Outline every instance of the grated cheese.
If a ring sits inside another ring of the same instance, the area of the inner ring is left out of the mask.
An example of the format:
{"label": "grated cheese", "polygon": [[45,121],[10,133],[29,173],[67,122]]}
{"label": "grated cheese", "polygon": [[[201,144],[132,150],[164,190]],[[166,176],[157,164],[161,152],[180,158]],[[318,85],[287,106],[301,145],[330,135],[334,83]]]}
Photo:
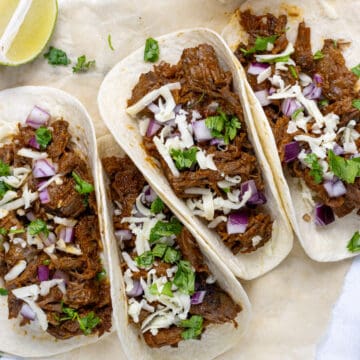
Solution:
{"label": "grated cheese", "polygon": [[4,277],[4,280],[7,281],[11,281],[15,279],[26,269],[27,263],[25,260],[20,260],[14,265]]}
{"label": "grated cheese", "polygon": [[21,148],[17,153],[17,155],[35,160],[46,159],[48,156],[49,155],[45,152],[40,152],[27,148]]}

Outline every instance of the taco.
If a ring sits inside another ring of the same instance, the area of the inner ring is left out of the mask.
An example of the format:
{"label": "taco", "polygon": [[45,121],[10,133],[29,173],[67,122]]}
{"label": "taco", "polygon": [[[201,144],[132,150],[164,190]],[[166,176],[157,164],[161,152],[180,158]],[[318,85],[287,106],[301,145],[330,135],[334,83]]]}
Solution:
{"label": "taco", "polygon": [[[334,261],[353,256],[360,250],[359,220],[360,208],[360,160],[359,156],[360,142],[360,106],[358,80],[360,73],[355,57],[359,50],[357,43],[352,44],[348,33],[344,32],[346,19],[336,15],[336,5],[343,9],[343,3],[337,2],[330,4],[310,3],[296,6],[297,2],[274,2],[270,13],[264,0],[244,4],[235,14],[230,24],[224,31],[224,35],[233,48],[236,56],[243,68],[242,73],[248,77],[247,89],[253,117],[265,152],[274,172],[283,201],[298,237],[308,255],[317,261]],[[320,28],[318,21],[319,17],[323,19]]]}
{"label": "taco", "polygon": [[128,358],[135,359],[184,359],[190,356],[199,359],[211,359],[221,354],[235,344],[247,327],[250,315],[250,306],[245,292],[230,271],[220,262],[215,254],[200,238],[199,245],[192,234],[173,214],[157,195],[130,159],[122,154],[110,135],[99,139],[99,148],[105,173],[107,194],[104,199],[105,209],[109,222],[107,238],[111,239],[114,257],[119,252],[118,264],[114,261],[111,276],[114,299],[118,299],[114,304],[114,311],[119,337]]}
{"label": "taco", "polygon": [[27,357],[40,356],[47,357],[97,341],[99,337],[111,330],[112,314],[108,268],[102,238],[102,222],[97,219],[101,209],[98,202],[99,194],[97,149],[93,126],[90,117],[79,102],[62,91],[50,88],[29,86],[0,91],[0,287],[1,351]]}
{"label": "taco", "polygon": [[172,34],[160,38],[159,43],[162,62],[154,67],[141,61],[141,55],[145,49],[140,49],[121,62],[107,75],[101,87],[98,100],[102,117],[115,138],[146,177],[153,188],[185,225],[199,234],[231,268],[238,277],[250,279],[269,271],[283,260],[291,249],[293,236],[281,204],[269,166],[262,152],[252,124],[243,113],[242,106],[248,106],[242,100],[243,83],[238,74],[231,52],[216,33],[205,29],[195,29]]}

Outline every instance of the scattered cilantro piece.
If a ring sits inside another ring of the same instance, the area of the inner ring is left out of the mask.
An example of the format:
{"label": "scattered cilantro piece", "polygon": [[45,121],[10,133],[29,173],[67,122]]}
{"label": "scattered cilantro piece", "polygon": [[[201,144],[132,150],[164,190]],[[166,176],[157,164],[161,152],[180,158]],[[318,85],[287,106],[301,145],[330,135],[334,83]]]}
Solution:
{"label": "scattered cilantro piece", "polygon": [[90,193],[94,191],[94,189],[93,185],[81,179],[79,175],[77,175],[77,173],[73,171],[72,174],[72,176],[76,182],[75,189],[79,194],[86,194]]}
{"label": "scattered cilantro piece", "polygon": [[291,75],[295,78],[293,79],[298,79],[298,75],[296,69],[293,65],[290,65],[289,68]]}
{"label": "scattered cilantro piece", "polygon": [[64,306],[62,302],[62,313],[63,313],[67,316],[60,318],[60,321],[73,320],[77,319],[78,315],[79,316],[76,310],[69,307]]}
{"label": "scattered cilantro piece", "polygon": [[180,170],[185,170],[183,169],[191,168],[196,162],[196,155],[198,151],[198,147],[191,147],[190,149],[182,151],[183,150],[177,149],[171,149],[170,154],[175,163],[176,167]]}
{"label": "scattered cilantro piece", "polygon": [[304,160],[307,164],[309,164],[311,168],[310,173],[310,174],[313,178],[313,179],[316,184],[320,184],[322,182],[323,178],[323,169],[318,160],[317,156],[313,153],[311,153],[306,156]]}
{"label": "scattered cilantro piece", "polygon": [[259,60],[259,62],[268,63],[286,62],[288,62],[290,58],[290,55],[282,55],[284,56],[275,57],[277,58],[267,59],[263,59]]}
{"label": "scattered cilantro piece", "polygon": [[0,199],[2,199],[5,194],[8,190],[11,190],[11,188],[8,184],[3,181],[0,181]]}
{"label": "scattered cilantro piece", "polygon": [[0,235],[5,236],[7,234],[7,230],[3,227],[0,227]]}
{"label": "scattered cilantro piece", "polygon": [[187,328],[187,330],[183,331],[181,335],[184,340],[192,339],[196,338],[201,335],[203,327],[203,317],[198,315],[192,315],[190,319],[180,321],[180,326],[186,328]]}
{"label": "scattered cilantro piece", "polygon": [[153,251],[145,251],[145,252],[135,258],[135,260],[138,266],[144,268],[148,267],[152,265],[154,261],[154,256],[152,252]]}
{"label": "scattered cilantro piece", "polygon": [[353,158],[348,160],[340,156],[335,155],[335,153],[331,150],[329,150],[328,153],[329,166],[331,171],[339,178],[344,181],[348,183],[354,183],[356,177],[360,176],[360,158]]}
{"label": "scattered cilantro piece", "polygon": [[174,296],[172,290],[171,291],[172,286],[172,282],[170,282],[168,281],[163,287],[161,294],[171,297],[173,297]]}
{"label": "scattered cilantro piece", "polygon": [[10,167],[9,165],[5,163],[0,159],[0,176],[9,176],[10,174]]}
{"label": "scattered cilantro piece", "polygon": [[329,105],[329,100],[325,99],[319,101],[319,105],[323,107]]}
{"label": "scattered cilantro piece", "polygon": [[96,279],[97,281],[101,281],[105,279],[106,279],[107,273],[105,269],[103,268],[101,271],[96,274]]}
{"label": "scattered cilantro piece", "polygon": [[149,291],[151,295],[159,295],[159,291],[156,283],[154,283],[149,286]]}
{"label": "scattered cilantro piece", "polygon": [[360,99],[354,99],[352,102],[352,106],[357,109],[360,110]]}
{"label": "scattered cilantro piece", "polygon": [[172,235],[179,235],[182,229],[182,225],[177,218],[172,218],[170,222],[168,222],[158,221],[155,225],[151,230],[149,239],[150,243],[153,243],[163,237],[169,237]]}
{"label": "scattered cilantro piece", "polygon": [[356,231],[350,240],[347,245],[347,249],[351,252],[356,252],[360,251],[360,235],[359,231]]}
{"label": "scattered cilantro piece", "polygon": [[40,219],[36,219],[36,220],[31,221],[29,225],[29,229],[30,235],[35,235],[41,233],[42,233],[46,236],[50,235],[49,234],[49,230],[48,230],[46,222]]}
{"label": "scattered cilantro piece", "polygon": [[324,54],[319,50],[318,51],[317,50],[313,56],[313,59],[316,60],[318,60],[324,58]]}
{"label": "scattered cilantro piece", "polygon": [[172,264],[180,260],[181,256],[179,251],[169,246],[166,250],[166,251],[164,255],[163,260],[167,263],[168,263]]}
{"label": "scattered cilantro piece", "polygon": [[195,273],[192,269],[191,264],[189,261],[181,260],[177,263],[178,269],[176,273],[175,274],[173,282],[179,289],[182,292],[190,295],[194,293],[195,287]]}
{"label": "scattered cilantro piece", "polygon": [[108,38],[107,38],[109,47],[113,52],[115,50],[112,44],[112,41],[111,34],[108,34]]}
{"label": "scattered cilantro piece", "polygon": [[70,59],[68,59],[67,55],[63,50],[55,48],[51,46],[50,47],[47,53],[44,54],[44,58],[46,58],[47,59],[49,64],[54,65],[62,65],[66,66],[71,63]]}
{"label": "scattered cilantro piece", "polygon": [[43,265],[48,265],[52,262],[51,261],[50,259],[46,259],[43,261]]}
{"label": "scattered cilantro piece", "polygon": [[92,331],[100,322],[101,321],[99,317],[95,316],[95,312],[91,311],[86,316],[77,318],[80,328],[83,332],[86,335],[90,335]]}
{"label": "scattered cilantro piece", "polygon": [[152,202],[150,209],[151,213],[156,214],[157,214],[162,212],[164,208],[164,204],[162,200],[158,197]]}
{"label": "scattered cilantro piece", "polygon": [[0,288],[0,296],[4,296],[8,295],[8,290],[4,288]]}
{"label": "scattered cilantro piece", "polygon": [[95,65],[95,60],[87,61],[86,60],[86,55],[83,55],[79,57],[78,56],[76,65],[71,69],[73,69],[73,73],[87,72],[90,68],[91,67]]}
{"label": "scattered cilantro piece", "polygon": [[16,229],[10,229],[8,233],[11,234],[18,234],[23,233],[26,231],[23,229],[18,229],[14,228]]}
{"label": "scattered cilantro piece", "polygon": [[47,128],[43,126],[42,126],[38,128],[35,133],[35,137],[38,144],[40,145],[41,149],[45,149],[52,139],[52,135],[51,131]]}
{"label": "scattered cilantro piece", "polygon": [[163,243],[159,243],[155,245],[155,246],[152,250],[153,255],[156,257],[162,258],[163,257],[168,246],[168,245]]}
{"label": "scattered cilantro piece", "polygon": [[225,187],[227,188],[222,188],[222,189],[225,193],[229,193],[231,189],[229,188],[231,187]]}
{"label": "scattered cilantro piece", "polygon": [[358,64],[358,65],[352,68],[351,71],[358,77],[360,77],[360,64]]}
{"label": "scattered cilantro piece", "polygon": [[303,108],[298,108],[300,109],[295,110],[291,116],[292,119],[296,119],[304,110]]}
{"label": "scattered cilantro piece", "polygon": [[151,38],[146,39],[146,40],[144,52],[144,61],[151,62],[156,62],[159,58],[159,54],[160,50],[159,48],[158,41],[152,38]]}
{"label": "scattered cilantro piece", "polygon": [[258,37],[256,38],[254,46],[248,50],[244,49],[239,49],[245,54],[243,55],[247,56],[260,51],[266,51],[269,43],[273,45],[278,37],[278,35],[271,35],[273,36],[265,37]]}

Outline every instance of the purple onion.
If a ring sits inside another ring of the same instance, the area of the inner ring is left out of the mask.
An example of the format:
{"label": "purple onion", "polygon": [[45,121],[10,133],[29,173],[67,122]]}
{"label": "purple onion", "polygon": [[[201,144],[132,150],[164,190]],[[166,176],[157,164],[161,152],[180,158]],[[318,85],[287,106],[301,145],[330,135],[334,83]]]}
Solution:
{"label": "purple onion", "polygon": [[56,241],[56,235],[52,232],[50,232],[47,238],[44,240],[43,241],[47,247],[48,246],[49,246],[55,243]]}
{"label": "purple onion", "polygon": [[70,243],[73,241],[74,233],[74,227],[62,227],[59,234],[59,238],[64,240],[65,243]]}
{"label": "purple onion", "polygon": [[272,101],[268,99],[268,92],[265,88],[265,90],[261,90],[254,93],[257,98],[262,106],[266,106],[270,104],[271,102]]}
{"label": "purple onion", "polygon": [[229,235],[232,234],[244,233],[246,230],[248,223],[248,215],[246,211],[241,211],[239,212],[230,214],[228,217],[227,224],[227,232]]}
{"label": "purple onion", "polygon": [[201,291],[196,291],[191,297],[191,304],[193,305],[197,305],[202,303],[204,299],[206,293],[207,292],[203,290]]}
{"label": "purple onion", "polygon": [[285,162],[288,163],[296,159],[301,150],[299,144],[296,140],[285,145],[284,150],[285,148]]}
{"label": "purple onion", "polygon": [[24,303],[23,304],[21,308],[20,313],[24,318],[25,318],[32,321],[35,320],[36,316],[35,312],[34,312],[28,304]]}
{"label": "purple onion", "polygon": [[256,185],[254,180],[250,180],[241,184],[241,198],[250,188],[251,192],[251,196],[247,202],[246,205],[260,205],[265,204],[267,200],[264,194],[261,192],[257,190]]}
{"label": "purple onion", "polygon": [[39,197],[40,201],[42,204],[46,204],[50,202],[50,196],[47,189],[45,187],[45,189],[39,192]]}
{"label": "purple onion", "polygon": [[321,75],[319,74],[315,74],[314,77],[314,82],[317,84],[321,84],[323,81],[323,79]]}
{"label": "purple onion", "polygon": [[315,224],[319,226],[325,226],[335,221],[334,213],[333,212],[332,208],[324,204],[316,204],[315,209]]}
{"label": "purple onion", "polygon": [[343,182],[335,177],[333,180],[329,180],[325,181],[323,185],[327,192],[329,196],[329,197],[333,198],[341,196],[345,194],[346,194],[347,190]]}
{"label": "purple onion", "polygon": [[195,139],[198,141],[207,141],[213,139],[213,137],[210,130],[206,125],[205,120],[200,120],[192,123],[193,131],[194,131]]}
{"label": "purple onion", "polygon": [[33,212],[32,211],[28,211],[30,212],[27,212],[25,216],[26,216],[26,217],[29,221],[33,221],[37,219],[36,218]]}
{"label": "purple onion", "polygon": [[160,111],[160,109],[156,104],[152,103],[149,106],[148,104],[148,109],[155,114],[159,113]]}
{"label": "purple onion", "polygon": [[148,186],[145,191],[144,193],[145,197],[145,200],[147,204],[150,204],[158,197],[154,190],[149,186]]}
{"label": "purple onion", "polygon": [[133,288],[129,291],[127,293],[128,296],[131,297],[135,297],[139,296],[143,293],[143,289],[139,280],[134,280],[133,284]]}
{"label": "purple onion", "polygon": [[49,270],[48,266],[44,265],[39,265],[38,268],[38,278],[40,282],[49,280]]}
{"label": "purple onion", "polygon": [[333,151],[335,155],[340,155],[344,154],[344,150],[341,146],[336,143],[335,144],[333,148]]}
{"label": "purple onion", "polygon": [[322,88],[317,86],[313,83],[311,83],[303,89],[303,94],[307,99],[314,100],[321,98]]}
{"label": "purple onion", "polygon": [[224,139],[217,138],[213,138],[210,142],[210,145],[225,145]]}
{"label": "purple onion", "polygon": [[162,127],[162,125],[158,123],[153,119],[151,119],[148,126],[146,133],[146,134],[147,137],[151,137],[155,135]]}
{"label": "purple onion", "polygon": [[40,150],[40,145],[37,141],[35,136],[33,136],[29,141],[29,145],[34,148],[38,150]]}
{"label": "purple onion", "polygon": [[252,75],[258,75],[268,68],[270,65],[266,63],[252,62],[248,68],[247,72]]}
{"label": "purple onion", "polygon": [[114,232],[116,238],[120,241],[127,241],[132,239],[132,234],[130,230],[126,230],[120,229],[122,230],[116,230],[115,233]]}
{"label": "purple onion", "polygon": [[274,95],[272,94],[276,93],[276,88],[272,87],[269,89],[269,95]]}
{"label": "purple onion", "polygon": [[26,124],[36,129],[38,129],[40,126],[47,125],[48,122],[50,118],[50,114],[44,110],[37,106],[34,106],[34,107],[31,111],[26,120]]}
{"label": "purple onion", "polygon": [[49,163],[48,159],[39,159],[34,162],[33,171],[33,176],[36,178],[50,177],[55,175],[56,174],[54,166],[50,163]]}
{"label": "purple onion", "polygon": [[301,108],[302,108],[302,106],[300,102],[293,98],[286,98],[282,103],[281,108],[281,112],[282,110],[283,114],[289,117],[297,110]]}
{"label": "purple onion", "polygon": [[69,279],[69,275],[64,272],[60,270],[56,270],[54,274],[53,275],[52,279],[60,279],[64,280],[65,285],[67,282],[68,284]]}

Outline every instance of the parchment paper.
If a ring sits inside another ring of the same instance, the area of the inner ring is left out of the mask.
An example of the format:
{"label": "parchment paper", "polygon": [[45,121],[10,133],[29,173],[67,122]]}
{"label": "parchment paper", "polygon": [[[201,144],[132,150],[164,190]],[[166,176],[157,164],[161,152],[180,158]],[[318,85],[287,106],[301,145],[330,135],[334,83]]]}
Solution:
{"label": "parchment paper", "polygon": [[[50,44],[66,51],[74,63],[77,57],[86,54],[88,58],[96,60],[96,68],[85,74],[73,75],[70,67],[52,67],[40,56],[35,62],[16,68],[0,68],[0,89],[23,85],[46,85],[60,88],[76,96],[87,108],[94,121],[98,138],[108,133],[99,116],[96,100],[98,88],[106,72],[127,54],[143,44],[146,38],[150,36],[155,37],[178,29],[197,26],[206,26],[220,32],[228,20],[230,13],[242,2],[231,0],[226,1],[208,0],[137,0],[133,1],[109,0],[59,0],[59,16],[57,26]],[[315,355],[315,347],[325,332],[330,318],[332,307],[340,292],[344,276],[349,265],[349,261],[327,264],[315,263],[307,258],[296,242],[294,248],[289,257],[275,270],[259,279],[244,284],[253,305],[254,318],[248,333],[239,342],[238,346],[220,358],[228,360],[233,359],[277,360],[290,359],[312,359]],[[124,358],[115,333],[108,338],[93,345],[53,358],[60,360],[80,359],[93,360],[101,358],[109,360],[120,360]],[[106,39],[110,33],[115,51],[110,49]]]}

